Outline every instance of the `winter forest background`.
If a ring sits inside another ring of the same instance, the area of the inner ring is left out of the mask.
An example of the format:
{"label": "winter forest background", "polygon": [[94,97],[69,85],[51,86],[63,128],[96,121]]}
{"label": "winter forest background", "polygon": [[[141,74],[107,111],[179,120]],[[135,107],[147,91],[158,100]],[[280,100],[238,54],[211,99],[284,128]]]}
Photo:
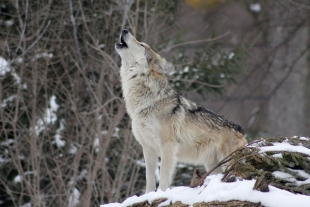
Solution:
{"label": "winter forest background", "polygon": [[[249,141],[262,136],[297,135],[310,136],[310,21],[310,4],[308,0],[291,1],[287,0],[233,0],[188,0],[184,1],[108,0],[102,1],[62,0],[58,1],[48,0],[33,1],[25,0],[1,0],[0,21],[0,206],[97,206],[107,202],[122,201],[127,197],[144,193],[144,164],[141,148],[132,136],[129,117],[126,113],[122,97],[119,73],[120,60],[114,49],[121,30],[125,28],[132,32],[139,40],[144,41],[177,67],[170,75],[171,84],[178,92],[239,123],[244,129]],[[194,167],[178,164],[174,185],[188,185]]]}

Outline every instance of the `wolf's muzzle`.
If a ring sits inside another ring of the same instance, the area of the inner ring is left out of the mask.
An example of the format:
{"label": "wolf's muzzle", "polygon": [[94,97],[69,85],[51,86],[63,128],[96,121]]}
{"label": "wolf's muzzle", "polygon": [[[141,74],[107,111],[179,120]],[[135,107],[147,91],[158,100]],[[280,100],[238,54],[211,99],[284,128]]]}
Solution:
{"label": "wolf's muzzle", "polygon": [[125,34],[129,33],[127,29],[123,29],[125,30],[122,30],[121,35],[125,35]]}
{"label": "wolf's muzzle", "polygon": [[120,42],[115,44],[115,46],[117,49],[128,48],[128,45],[126,43],[124,39],[127,34],[129,33],[128,30],[124,29],[125,30],[122,30],[120,37]]}

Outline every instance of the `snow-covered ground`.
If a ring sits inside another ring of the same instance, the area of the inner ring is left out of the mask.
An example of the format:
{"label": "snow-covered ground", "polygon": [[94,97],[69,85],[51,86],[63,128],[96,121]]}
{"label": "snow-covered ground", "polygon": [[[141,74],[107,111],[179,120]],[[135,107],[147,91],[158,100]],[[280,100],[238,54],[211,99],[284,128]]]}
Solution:
{"label": "snow-covered ground", "polygon": [[298,195],[282,190],[272,186],[269,186],[270,191],[266,193],[258,191],[252,189],[256,180],[246,180],[229,183],[221,182],[222,175],[218,174],[219,175],[212,175],[207,178],[203,186],[194,188],[186,187],[177,187],[164,191],[152,192],[138,197],[134,196],[128,198],[122,203],[113,203],[100,206],[103,207],[122,207],[129,206],[136,203],[148,200],[150,204],[155,200],[161,198],[167,198],[168,200],[161,205],[172,203],[179,201],[185,204],[192,205],[198,202],[224,201],[235,200],[255,202],[256,203],[261,202],[261,204],[267,207],[291,207],[295,206],[302,207],[310,207],[310,196]]}
{"label": "snow-covered ground", "polygon": [[[103,207],[122,207],[129,206],[133,204],[145,201],[151,203],[155,200],[161,198],[166,198],[168,199],[163,203],[159,205],[162,206],[179,201],[185,204],[192,205],[195,203],[217,201],[228,201],[232,200],[247,201],[255,203],[259,202],[266,207],[310,207],[310,196],[295,194],[289,192],[269,185],[269,192],[262,192],[254,190],[253,189],[256,180],[245,180],[228,183],[221,182],[222,174],[208,176],[207,178],[202,186],[194,188],[186,187],[176,187],[169,189],[164,192],[162,191],[152,192],[138,197],[134,196],[128,198],[122,203],[113,203],[100,206]],[[260,153],[264,153],[268,151],[296,151],[310,156],[310,149],[300,146],[293,146],[286,142],[272,144],[275,146],[260,147]],[[304,181],[302,181],[303,184],[310,183],[310,175],[302,171],[303,177],[308,178]],[[274,172],[274,176],[279,177],[284,177],[289,175],[282,172]],[[310,138],[302,137],[294,137],[299,139],[308,141]],[[277,154],[279,157],[281,154]]]}

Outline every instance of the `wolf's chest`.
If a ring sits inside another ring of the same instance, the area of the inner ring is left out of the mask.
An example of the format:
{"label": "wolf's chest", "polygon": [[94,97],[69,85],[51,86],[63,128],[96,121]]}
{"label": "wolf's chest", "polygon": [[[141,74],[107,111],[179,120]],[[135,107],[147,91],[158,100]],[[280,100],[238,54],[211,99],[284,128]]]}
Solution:
{"label": "wolf's chest", "polygon": [[144,119],[137,120],[133,119],[132,122],[132,129],[136,139],[142,146],[149,146],[153,148],[159,149],[160,143],[160,137],[158,133],[158,128],[157,125],[159,124],[151,120],[148,120],[144,118]]}

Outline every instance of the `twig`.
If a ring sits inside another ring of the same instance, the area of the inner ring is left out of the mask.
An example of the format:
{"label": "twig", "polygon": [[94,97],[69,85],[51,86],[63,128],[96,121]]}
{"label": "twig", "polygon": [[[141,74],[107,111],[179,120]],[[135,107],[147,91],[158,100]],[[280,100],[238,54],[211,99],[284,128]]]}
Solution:
{"label": "twig", "polygon": [[[240,147],[234,151],[232,152],[226,157],[222,160],[213,168],[203,175],[201,176],[199,175],[199,171],[196,170],[198,169],[195,169],[191,184],[190,188],[191,187],[194,187],[202,185],[207,176],[208,176],[213,172],[219,167],[229,162],[233,159],[232,156],[232,155],[238,151],[239,151],[261,140],[254,140],[253,142],[249,143],[244,146]],[[239,159],[233,164],[231,165],[233,166],[238,162],[243,159],[249,156],[248,154],[247,156],[243,156],[243,157]],[[194,180],[194,176],[197,176],[198,181],[196,180]],[[225,177],[224,175],[223,179]]]}
{"label": "twig", "polygon": [[191,44],[195,44],[205,42],[209,42],[217,40],[222,38],[228,35],[231,32],[226,32],[225,34],[218,36],[214,38],[203,39],[190,41],[177,44],[174,45],[170,47],[160,51],[159,53],[165,52],[169,52],[171,49],[182,46]]}
{"label": "twig", "polygon": [[[50,20],[49,20],[46,26],[43,31],[37,39],[19,56],[22,56],[26,54],[35,44],[39,41],[47,30],[51,22]],[[13,60],[16,61],[17,61],[17,59]]]}
{"label": "twig", "polygon": [[124,29],[125,29],[126,22],[128,18],[128,12],[130,9],[134,1],[135,0],[126,0],[126,2],[124,6],[124,11],[123,18],[121,26],[122,31]]}
{"label": "twig", "polygon": [[101,50],[97,47],[92,45],[87,41],[86,40],[86,44],[97,51],[107,60],[111,63],[111,67],[115,69],[119,67],[118,66],[117,64],[111,56],[104,51]]}
{"label": "twig", "polygon": [[244,148],[244,147],[245,146],[241,147],[231,153],[221,161],[213,168],[206,173],[206,174],[202,176],[203,178],[203,180],[213,172],[219,167],[232,160],[232,155],[236,152]]}
{"label": "twig", "polygon": [[225,86],[222,85],[217,85],[208,83],[200,82],[202,81],[193,80],[179,79],[178,80],[180,81],[192,83],[198,83],[198,84],[207,86],[215,88],[221,88]]}
{"label": "twig", "polygon": [[73,28],[73,32],[74,40],[76,48],[79,58],[79,60],[81,64],[83,70],[85,69],[84,66],[84,64],[80,50],[80,48],[77,35],[77,31],[75,19],[73,15],[72,0],[69,0],[70,17],[72,24]]}
{"label": "twig", "polygon": [[[18,50],[22,41],[24,38],[24,36],[26,28],[26,24],[28,17],[28,0],[26,0],[25,16],[24,20],[23,27],[20,39],[17,47],[16,48],[15,52],[16,54]],[[18,12],[19,17],[20,21],[21,24],[22,22],[22,21],[19,14],[21,13]],[[18,2],[17,0],[16,3],[16,8],[17,6],[19,10]]]}
{"label": "twig", "polygon": [[298,57],[294,59],[294,60],[290,66],[289,69],[283,78],[279,81],[275,87],[271,92],[269,95],[269,97],[273,97],[273,96],[277,91],[283,84],[287,79],[293,70],[298,61],[309,51],[310,45],[309,43],[308,45],[304,50],[300,52]]}

